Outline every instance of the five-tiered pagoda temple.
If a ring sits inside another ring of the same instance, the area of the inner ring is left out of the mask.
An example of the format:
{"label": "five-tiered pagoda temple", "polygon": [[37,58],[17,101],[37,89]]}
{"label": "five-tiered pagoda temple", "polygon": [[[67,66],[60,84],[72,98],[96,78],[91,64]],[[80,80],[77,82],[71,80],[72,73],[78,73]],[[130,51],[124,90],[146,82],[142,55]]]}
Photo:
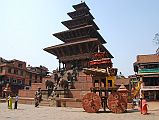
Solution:
{"label": "five-tiered pagoda temple", "polygon": [[98,51],[99,49],[101,52],[105,52],[108,58],[113,58],[113,57],[110,53],[103,45],[103,44],[107,42],[103,39],[103,37],[99,34],[98,30],[100,29],[98,27],[93,20],[94,18],[90,12],[88,11],[90,10],[88,6],[87,6],[85,2],[82,2],[82,3],[75,5],[73,5],[73,7],[75,10],[75,11],[67,13],[72,19],[71,20],[63,21],[62,24],[68,28],[68,30],[52,34],[56,37],[65,43],[61,44],[45,48],[44,50],[58,57],[56,58],[59,59],[59,71],[61,68],[61,62],[66,70],[72,69],[72,67],[78,67],[76,68],[81,69],[89,66],[88,65],[87,63],[92,59],[92,53],[94,53]]}
{"label": "five-tiered pagoda temple", "polygon": [[[112,69],[112,64],[111,60],[113,57],[103,44],[107,43],[106,42],[103,37],[102,37],[98,31],[99,29],[98,27],[93,20],[95,19],[89,11],[90,10],[88,6],[87,6],[85,2],[81,2],[80,4],[74,5],[73,4],[73,8],[76,10],[75,11],[67,13],[71,18],[71,20],[63,21],[62,24],[68,28],[68,30],[52,34],[60,40],[64,43],[61,44],[45,48],[44,50],[56,56],[59,61],[59,66],[58,73],[60,73],[64,70],[65,76],[63,73],[61,77],[65,80],[70,81],[70,77],[72,73],[72,75],[71,80],[75,80],[74,81],[70,83],[73,83],[73,87],[69,87],[71,88],[65,92],[63,98],[60,96],[61,101],[58,106],[81,107],[81,101],[80,101],[86,93],[90,92],[91,88],[95,86],[95,82],[99,82],[99,85],[102,85],[101,80],[98,81],[93,79],[92,74],[93,76],[97,75],[100,80],[101,79],[104,79],[104,85],[108,91],[109,87],[114,87],[114,76],[116,75],[117,69]],[[64,99],[65,98],[72,98],[74,99],[72,100]],[[113,73],[113,78],[111,76],[112,74],[108,74],[108,73]],[[99,74],[103,76],[102,78],[98,76]],[[102,69],[95,69],[93,68],[98,68],[98,67]],[[74,72],[69,72],[71,71],[75,71],[75,75]],[[95,58],[99,58],[96,61]],[[77,98],[76,101],[74,98]],[[59,97],[57,100],[59,101]],[[105,77],[108,76],[107,78]]]}

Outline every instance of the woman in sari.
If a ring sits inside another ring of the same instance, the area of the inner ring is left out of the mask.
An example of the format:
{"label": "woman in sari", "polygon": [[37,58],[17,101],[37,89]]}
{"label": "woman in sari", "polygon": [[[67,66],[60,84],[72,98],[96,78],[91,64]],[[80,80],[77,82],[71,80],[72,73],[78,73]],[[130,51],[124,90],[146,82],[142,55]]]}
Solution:
{"label": "woman in sari", "polygon": [[12,109],[12,97],[10,95],[9,100],[9,102],[8,109]]}

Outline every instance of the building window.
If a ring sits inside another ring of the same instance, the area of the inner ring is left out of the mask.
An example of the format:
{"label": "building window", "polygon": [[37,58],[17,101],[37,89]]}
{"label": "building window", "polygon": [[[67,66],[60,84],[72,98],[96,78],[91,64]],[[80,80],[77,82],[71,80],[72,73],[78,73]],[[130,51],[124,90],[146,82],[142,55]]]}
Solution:
{"label": "building window", "polygon": [[8,83],[10,83],[10,78],[9,78],[5,81]]}
{"label": "building window", "polygon": [[20,75],[23,76],[23,71],[21,71]]}
{"label": "building window", "polygon": [[31,81],[33,80],[29,80],[29,86],[31,86]]}
{"label": "building window", "polygon": [[30,79],[32,79],[32,74],[30,72]]}
{"label": "building window", "polygon": [[12,74],[14,74],[14,68],[12,68],[11,71]]}
{"label": "building window", "polygon": [[18,75],[23,76],[23,71],[22,70],[18,70]]}
{"label": "building window", "polygon": [[18,75],[20,75],[21,71],[22,70],[18,70]]}
{"label": "building window", "polygon": [[4,72],[3,71],[3,67],[0,67],[0,73]]}
{"label": "building window", "polygon": [[5,67],[1,67],[2,72],[5,71]]}
{"label": "building window", "polygon": [[11,73],[11,68],[8,68],[8,73]]}
{"label": "building window", "polygon": [[159,78],[155,77],[143,77],[143,81],[146,87],[147,86],[158,86],[159,84],[158,80],[159,82]]}
{"label": "building window", "polygon": [[14,83],[17,83],[17,80],[15,79],[14,78],[12,82]]}
{"label": "building window", "polygon": [[22,80],[19,80],[19,84],[22,84]]}
{"label": "building window", "polygon": [[2,79],[0,79],[0,84],[3,84],[4,82],[4,80]]}
{"label": "building window", "polygon": [[40,83],[42,83],[42,76],[40,76]]}
{"label": "building window", "polygon": [[35,80],[37,80],[37,75],[35,75]]}
{"label": "building window", "polygon": [[18,70],[14,69],[14,74],[18,75]]}
{"label": "building window", "polygon": [[21,68],[23,67],[23,64],[18,64],[18,67]]}

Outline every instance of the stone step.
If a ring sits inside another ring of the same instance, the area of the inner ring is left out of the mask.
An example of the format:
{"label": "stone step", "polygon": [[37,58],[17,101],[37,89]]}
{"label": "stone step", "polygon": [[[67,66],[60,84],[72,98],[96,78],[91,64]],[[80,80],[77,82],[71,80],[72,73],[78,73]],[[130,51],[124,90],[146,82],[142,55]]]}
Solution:
{"label": "stone step", "polygon": [[40,102],[40,106],[50,106],[50,100],[44,100]]}
{"label": "stone step", "polygon": [[6,99],[0,99],[0,103],[5,103],[6,101]]}
{"label": "stone step", "polygon": [[45,106],[50,107],[50,106],[49,102],[48,104],[40,103],[40,106]]}

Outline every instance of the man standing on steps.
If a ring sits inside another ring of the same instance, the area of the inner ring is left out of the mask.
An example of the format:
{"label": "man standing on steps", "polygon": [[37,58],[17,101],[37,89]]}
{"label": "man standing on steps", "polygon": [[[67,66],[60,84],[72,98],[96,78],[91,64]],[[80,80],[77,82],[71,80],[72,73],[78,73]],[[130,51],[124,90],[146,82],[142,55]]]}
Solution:
{"label": "man standing on steps", "polygon": [[40,102],[41,102],[42,98],[41,88],[37,88],[39,89],[35,92],[35,107],[38,107]]}

